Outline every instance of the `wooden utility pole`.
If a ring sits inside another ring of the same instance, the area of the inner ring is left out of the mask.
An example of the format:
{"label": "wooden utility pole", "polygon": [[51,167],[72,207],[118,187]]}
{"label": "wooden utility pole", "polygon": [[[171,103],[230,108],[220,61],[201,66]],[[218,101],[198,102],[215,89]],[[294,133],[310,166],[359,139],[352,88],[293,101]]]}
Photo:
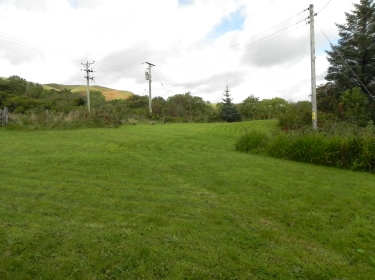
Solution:
{"label": "wooden utility pole", "polygon": [[151,71],[151,67],[155,66],[155,65],[148,62],[144,62],[149,65],[148,71],[148,75],[146,75],[146,80],[150,81],[149,82],[149,112],[151,116],[152,113],[152,106],[151,101],[152,103],[151,94],[151,84],[152,78]]}
{"label": "wooden utility pole", "polygon": [[314,18],[316,15],[313,10],[313,5],[312,3],[309,7],[310,15],[310,38],[311,60],[311,81],[312,103],[312,127],[315,131],[317,128],[317,110],[316,91],[316,79],[315,58],[315,46],[314,25]]}
{"label": "wooden utility pole", "polygon": [[84,65],[84,69],[82,69],[86,72],[87,76],[83,77],[87,79],[87,108],[90,113],[90,95],[89,82],[90,78],[92,80],[94,80],[94,78],[89,76],[90,72],[94,72],[93,69],[89,69],[89,68],[93,63],[94,65],[94,61],[91,63],[90,63],[87,61],[86,63],[82,63],[80,64]]}

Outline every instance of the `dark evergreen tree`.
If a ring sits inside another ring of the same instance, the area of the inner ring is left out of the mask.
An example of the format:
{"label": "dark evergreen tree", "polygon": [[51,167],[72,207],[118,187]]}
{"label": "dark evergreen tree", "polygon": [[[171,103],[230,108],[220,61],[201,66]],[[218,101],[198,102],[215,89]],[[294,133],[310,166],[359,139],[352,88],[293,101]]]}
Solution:
{"label": "dark evergreen tree", "polygon": [[235,106],[232,102],[232,100],[230,97],[228,86],[224,94],[224,96],[221,108],[220,115],[222,119],[223,120],[227,122],[233,122],[240,121],[241,119],[239,112]]}
{"label": "dark evergreen tree", "polygon": [[367,110],[370,111],[374,104],[375,92],[375,5],[374,0],[361,0],[359,4],[353,4],[355,9],[349,13],[345,13],[346,17],[346,24],[335,24],[338,28],[340,38],[337,46],[332,46],[332,50],[327,52],[328,56],[328,60],[330,64],[326,78],[330,82],[331,92],[336,94],[335,99],[339,99],[338,95],[342,95],[345,91],[353,89],[355,87],[360,87],[362,92],[366,94],[369,100]]}

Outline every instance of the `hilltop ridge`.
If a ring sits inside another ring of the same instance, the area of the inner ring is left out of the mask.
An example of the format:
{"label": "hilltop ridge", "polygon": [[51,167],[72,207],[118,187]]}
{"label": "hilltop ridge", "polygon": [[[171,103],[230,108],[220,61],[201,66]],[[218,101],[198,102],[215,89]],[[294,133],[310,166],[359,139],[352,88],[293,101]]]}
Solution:
{"label": "hilltop ridge", "polygon": [[[95,86],[90,86],[90,90],[94,90],[101,91],[103,95],[107,101],[117,99],[125,99],[134,94],[134,93],[130,92],[130,91],[111,89],[111,88],[94,85]],[[44,87],[51,89],[59,90],[63,90],[64,88],[69,89],[74,93],[85,94],[86,94],[86,86],[84,85],[65,85],[53,83],[48,83],[50,84],[43,84]]]}

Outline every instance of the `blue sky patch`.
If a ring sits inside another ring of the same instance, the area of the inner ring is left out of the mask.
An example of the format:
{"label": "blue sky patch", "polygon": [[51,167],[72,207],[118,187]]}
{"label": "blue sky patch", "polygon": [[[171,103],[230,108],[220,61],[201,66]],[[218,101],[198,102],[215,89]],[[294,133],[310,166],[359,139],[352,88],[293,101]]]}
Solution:
{"label": "blue sky patch", "polygon": [[72,8],[77,9],[79,7],[79,3],[77,2],[80,0],[68,0],[69,3]]}
{"label": "blue sky patch", "polygon": [[184,6],[189,5],[193,3],[193,0],[178,0],[178,4],[181,6]]}
{"label": "blue sky patch", "polygon": [[236,30],[242,30],[245,19],[245,17],[241,11],[242,10],[237,10],[224,19],[217,25],[215,27],[211,33],[212,38],[213,37],[218,37],[228,32]]}

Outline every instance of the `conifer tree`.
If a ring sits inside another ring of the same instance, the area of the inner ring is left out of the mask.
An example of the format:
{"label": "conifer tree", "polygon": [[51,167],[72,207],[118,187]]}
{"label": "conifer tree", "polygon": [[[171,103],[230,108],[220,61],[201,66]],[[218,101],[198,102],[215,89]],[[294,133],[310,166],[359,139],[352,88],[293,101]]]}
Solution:
{"label": "conifer tree", "polygon": [[339,95],[343,94],[346,90],[350,90],[359,86],[362,92],[366,94],[370,101],[373,103],[372,96],[375,97],[375,5],[374,0],[361,0],[359,4],[354,4],[354,9],[349,13],[345,13],[346,17],[346,24],[336,24],[339,31],[340,38],[336,46],[332,46],[332,50],[327,51],[329,64],[328,73],[325,79],[333,84]]}
{"label": "conifer tree", "polygon": [[220,115],[222,119],[223,120],[227,122],[233,122],[240,121],[241,119],[241,117],[237,109],[233,103],[232,104],[232,100],[230,97],[228,85],[224,94],[223,102],[221,108]]}

